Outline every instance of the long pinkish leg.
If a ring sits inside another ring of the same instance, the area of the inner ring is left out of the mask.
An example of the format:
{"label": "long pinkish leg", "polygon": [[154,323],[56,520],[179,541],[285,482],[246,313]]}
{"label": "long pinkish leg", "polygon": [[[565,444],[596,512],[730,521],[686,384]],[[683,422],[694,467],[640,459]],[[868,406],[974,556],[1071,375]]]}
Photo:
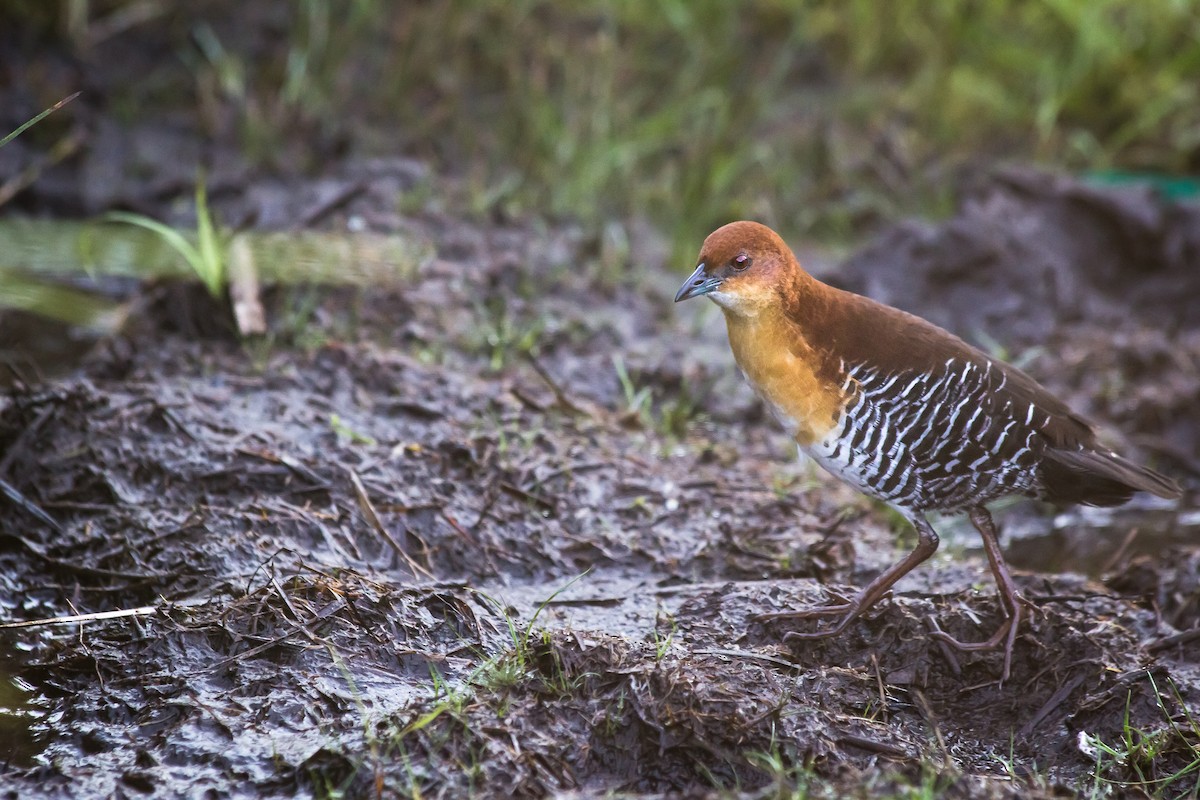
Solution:
{"label": "long pinkish leg", "polygon": [[1001,681],[1007,680],[1010,676],[1012,653],[1022,614],[1022,605],[1026,602],[1017,589],[1001,552],[996,529],[990,513],[983,506],[970,509],[970,519],[981,535],[989,562],[1005,612],[1008,618],[988,640],[982,642],[964,643],[939,630],[933,634],[947,643],[963,651],[981,651],[994,649],[1004,641],[1004,665]]}
{"label": "long pinkish leg", "polygon": [[857,597],[848,602],[801,610],[771,613],[757,616],[757,620],[769,620],[785,618],[803,619],[818,616],[843,614],[842,618],[830,628],[811,632],[788,632],[783,640],[809,640],[825,638],[839,634],[851,623],[877,603],[882,596],[901,578],[930,557],[938,549],[939,537],[923,516],[915,515],[909,519],[918,533],[918,546],[903,559],[892,566],[868,584]]}

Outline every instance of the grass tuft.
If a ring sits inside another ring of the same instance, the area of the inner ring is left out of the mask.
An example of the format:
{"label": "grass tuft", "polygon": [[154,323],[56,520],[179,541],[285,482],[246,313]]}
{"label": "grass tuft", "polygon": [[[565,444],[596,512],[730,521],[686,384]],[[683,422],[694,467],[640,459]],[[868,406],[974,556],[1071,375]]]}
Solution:
{"label": "grass tuft", "polygon": [[1174,683],[1170,683],[1170,697],[1159,689],[1151,673],[1147,671],[1147,677],[1157,707],[1162,716],[1162,722],[1152,727],[1140,728],[1132,723],[1130,710],[1133,699],[1132,690],[1128,695],[1122,729],[1117,740],[1108,741],[1097,735],[1079,732],[1079,749],[1094,758],[1091,797],[1108,797],[1113,789],[1136,792],[1142,796],[1157,798],[1180,798],[1200,796],[1200,726],[1185,703]]}
{"label": "grass tuft", "polygon": [[[597,225],[625,217],[648,217],[672,233],[682,259],[711,228],[737,217],[753,217],[791,234],[842,240],[897,214],[950,209],[956,170],[974,158],[1036,160],[1070,169],[1188,173],[1200,168],[1200,19],[1191,3],[1174,0],[1041,0],[1021,3],[977,0],[965,9],[955,0],[824,0],[727,2],[723,0],[669,0],[648,4],[625,0],[444,0],[426,3],[298,1],[284,14],[281,44],[263,52],[218,14],[198,12],[172,24],[178,65],[169,97],[184,89],[197,98],[199,120],[216,136],[232,120],[245,150],[264,163],[318,167],[325,147],[348,132],[368,151],[415,154],[462,178],[466,207],[478,213],[571,215]],[[168,19],[166,0],[145,0],[147,25]],[[143,107],[147,89],[131,86],[113,107]],[[91,22],[103,29],[107,18],[97,12]]]}
{"label": "grass tuft", "polygon": [[193,243],[192,238],[180,231],[155,219],[143,215],[120,211],[110,212],[102,217],[109,221],[134,225],[148,230],[156,234],[180,255],[214,298],[220,298],[227,282],[227,246],[226,237],[215,225],[208,206],[205,183],[202,179],[197,182],[195,193],[197,227]]}

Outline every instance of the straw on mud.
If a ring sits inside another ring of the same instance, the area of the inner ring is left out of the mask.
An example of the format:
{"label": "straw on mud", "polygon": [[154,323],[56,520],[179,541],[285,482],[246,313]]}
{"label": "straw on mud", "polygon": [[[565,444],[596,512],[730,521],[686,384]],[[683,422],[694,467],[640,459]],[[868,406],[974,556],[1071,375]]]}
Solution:
{"label": "straw on mud", "polygon": [[310,626],[338,612],[347,606],[349,602],[346,598],[337,598],[326,605],[316,612],[311,619],[306,622],[297,621],[292,630],[264,642],[247,650],[228,657],[212,665],[209,669],[214,670],[220,669],[229,664],[256,656],[281,644],[298,632],[311,633]]}
{"label": "straw on mud", "polygon": [[30,500],[14,486],[0,478],[0,492],[12,502],[22,508],[28,513],[47,525],[57,533],[62,534],[64,531],[60,524],[37,504]]}
{"label": "straw on mud", "polygon": [[568,396],[564,389],[553,379],[532,353],[526,352],[525,358],[537,374],[547,385],[556,398],[556,402],[564,409],[575,414],[590,416],[596,416],[593,412],[583,408]]}
{"label": "straw on mud", "polygon": [[879,694],[880,706],[880,710],[884,720],[887,721],[888,713],[887,698],[878,658],[876,652],[871,652],[871,661]]}
{"label": "straw on mud", "polygon": [[910,694],[918,711],[934,734],[938,746],[943,758],[943,765],[953,765],[955,762],[947,747],[935,714],[926,696],[918,688],[910,687]]}
{"label": "straw on mud", "polygon": [[55,409],[54,405],[48,404],[39,413],[32,423],[24,427],[13,442],[9,446],[7,451],[0,461],[0,478],[8,474],[9,469],[16,456],[24,451],[51,415]]}
{"label": "straw on mud", "polygon": [[270,578],[270,583],[272,587],[290,613],[295,623],[297,623],[301,632],[313,643],[323,645],[326,643],[309,630],[298,611],[272,571]]}
{"label": "straw on mud", "polygon": [[353,469],[348,471],[355,494],[363,514],[379,534],[396,552],[406,564],[414,576],[423,575],[431,580],[435,580],[435,576],[410,557],[406,551],[384,526],[368,495],[365,487]]}
{"label": "straw on mud", "polygon": [[179,573],[173,572],[129,572],[88,566],[84,564],[79,564],[49,555],[44,547],[31,541],[26,537],[9,533],[8,537],[17,541],[28,551],[45,562],[76,574],[141,581],[153,579],[169,579],[174,577]]}
{"label": "straw on mud", "polygon": [[731,658],[763,661],[792,670],[803,670],[804,666],[777,657],[757,652],[733,649],[715,648],[696,649],[694,653],[698,655],[712,655],[727,658]]}
{"label": "straw on mud", "polygon": [[1167,649],[1173,646],[1185,644],[1200,638],[1200,628],[1193,628],[1186,631],[1176,634],[1152,640],[1147,646],[1148,651],[1154,653]]}
{"label": "straw on mud", "polygon": [[228,291],[238,332],[243,336],[260,335],[266,332],[265,312],[261,298],[261,288],[254,256],[247,237],[238,234],[231,240],[228,250]]}
{"label": "straw on mud", "polygon": [[852,734],[845,734],[836,738],[839,744],[852,746],[873,753],[905,760],[913,760],[913,756],[902,747]]}
{"label": "straw on mud", "polygon": [[[955,653],[945,641],[941,637],[933,636],[934,640],[939,646],[940,651],[947,663],[953,674],[957,677],[962,674],[962,668]],[[926,618],[925,622],[926,626],[930,633],[942,633],[941,628],[932,616]]]}
{"label": "straw on mud", "polygon": [[146,606],[137,608],[65,616],[7,623],[0,624],[0,629],[9,629],[48,625],[57,625],[140,616],[152,615],[158,611],[158,606]]}
{"label": "straw on mud", "polygon": [[532,487],[539,488],[559,477],[566,475],[573,475],[585,472],[613,466],[612,462],[604,461],[590,461],[588,462],[578,462],[566,465],[560,468],[553,470],[545,476],[537,479],[532,483]]}
{"label": "straw on mud", "polygon": [[1139,527],[1133,527],[1124,538],[1121,544],[1109,559],[1105,563],[1101,569],[1101,574],[1106,574],[1110,572],[1119,564],[1123,562],[1130,547],[1140,532]]}
{"label": "straw on mud", "polygon": [[1081,672],[1075,678],[1059,687],[1054,693],[1020,730],[1018,736],[1025,737],[1031,734],[1034,730],[1046,717],[1066,700],[1088,677],[1087,673]]}
{"label": "straw on mud", "polygon": [[554,512],[558,507],[554,501],[512,484],[506,481],[499,482],[499,487],[502,491],[519,498],[524,499],[539,506],[548,511]]}
{"label": "straw on mud", "polygon": [[330,214],[336,211],[366,191],[368,187],[366,182],[362,180],[347,183],[338,189],[329,196],[319,200],[301,214],[293,226],[293,230],[302,230],[314,226]]}

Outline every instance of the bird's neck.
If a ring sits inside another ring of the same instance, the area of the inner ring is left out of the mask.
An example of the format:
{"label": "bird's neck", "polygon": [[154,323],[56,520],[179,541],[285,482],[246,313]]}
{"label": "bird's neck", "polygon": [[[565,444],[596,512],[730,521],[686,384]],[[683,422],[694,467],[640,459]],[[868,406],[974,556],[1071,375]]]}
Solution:
{"label": "bird's neck", "polygon": [[[738,365],[751,385],[796,441],[804,447],[820,441],[839,419],[844,404],[840,384],[832,378],[827,353],[814,341],[813,326],[805,323],[802,304],[796,308],[780,304],[760,308],[752,316],[724,309],[731,348]],[[812,311],[820,313],[819,302]]]}

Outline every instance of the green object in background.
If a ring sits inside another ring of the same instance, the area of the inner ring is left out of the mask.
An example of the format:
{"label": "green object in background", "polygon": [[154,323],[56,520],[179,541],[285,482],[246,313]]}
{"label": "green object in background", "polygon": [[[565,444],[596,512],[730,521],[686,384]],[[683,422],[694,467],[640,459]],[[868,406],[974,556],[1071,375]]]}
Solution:
{"label": "green object in background", "polygon": [[[22,309],[68,323],[109,330],[117,319],[118,303],[80,288],[76,277],[130,277],[138,279],[195,279],[199,276],[187,264],[177,241],[196,242],[197,232],[172,230],[171,238],[145,226],[46,220],[13,219],[0,221],[0,308]],[[267,283],[375,286],[385,288],[409,282],[435,254],[430,242],[414,237],[368,233],[339,234],[311,231],[293,232],[247,232],[236,234],[260,279]],[[62,276],[72,277],[71,286],[63,286]]]}
{"label": "green object in background", "polygon": [[1175,175],[1170,175],[1158,173],[1116,170],[1100,170],[1085,173],[1083,179],[1089,183],[1102,186],[1126,186],[1147,185],[1153,188],[1166,199],[1177,201],[1187,201],[1200,197],[1200,179]]}
{"label": "green object in background", "polygon": [[[197,277],[174,247],[155,232],[136,226],[52,220],[0,219],[0,269],[19,270],[25,274],[111,276],[124,276],[144,279]],[[257,273],[264,281],[291,284],[311,283],[392,287],[409,280],[435,254],[432,245],[424,239],[404,235],[367,233],[342,234],[312,231],[287,232],[245,232],[237,235],[247,240]],[[180,231],[180,235],[195,242],[195,231]],[[5,295],[0,283],[0,301]]]}
{"label": "green object in background", "polygon": [[7,308],[26,311],[67,324],[91,329],[100,332],[110,332],[116,329],[124,318],[124,312],[120,303],[80,290],[47,282],[37,277],[0,267],[0,311]]}

